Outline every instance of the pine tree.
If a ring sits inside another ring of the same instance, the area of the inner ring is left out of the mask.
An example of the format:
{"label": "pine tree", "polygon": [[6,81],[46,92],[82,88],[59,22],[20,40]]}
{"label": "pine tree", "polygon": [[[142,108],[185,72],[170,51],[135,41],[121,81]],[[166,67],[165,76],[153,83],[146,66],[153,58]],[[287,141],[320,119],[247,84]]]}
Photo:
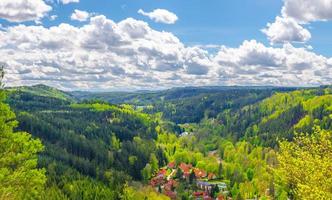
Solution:
{"label": "pine tree", "polygon": [[15,114],[10,110],[9,106],[4,103],[5,97],[5,92],[2,87],[3,68],[0,68],[0,135],[0,199],[38,199],[43,191],[46,180],[45,171],[44,169],[37,169],[37,154],[43,150],[43,144],[38,140],[32,139],[30,134],[23,132],[13,132],[13,129],[17,126],[17,122],[15,119]]}

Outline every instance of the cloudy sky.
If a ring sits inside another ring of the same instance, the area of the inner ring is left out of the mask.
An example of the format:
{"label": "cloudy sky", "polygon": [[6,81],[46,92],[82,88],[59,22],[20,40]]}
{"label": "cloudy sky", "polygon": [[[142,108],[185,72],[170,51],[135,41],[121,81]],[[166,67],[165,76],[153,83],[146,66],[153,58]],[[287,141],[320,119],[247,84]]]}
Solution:
{"label": "cloudy sky", "polygon": [[0,0],[0,64],[5,66],[6,74],[5,82],[7,86],[29,85],[41,83],[67,90],[118,90],[159,89],[183,86],[233,85],[311,86],[332,83],[332,0],[211,0],[207,1],[197,0],[183,1],[173,0],[25,0]]}

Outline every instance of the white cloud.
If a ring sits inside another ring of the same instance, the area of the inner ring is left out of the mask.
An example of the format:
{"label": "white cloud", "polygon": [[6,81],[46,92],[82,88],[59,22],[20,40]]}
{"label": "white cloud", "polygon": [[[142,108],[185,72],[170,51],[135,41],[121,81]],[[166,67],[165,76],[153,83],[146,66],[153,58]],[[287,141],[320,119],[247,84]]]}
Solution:
{"label": "white cloud", "polygon": [[214,64],[211,60],[209,55],[208,52],[197,47],[190,47],[192,48],[187,48],[187,50],[185,56],[185,64],[184,66],[188,74],[197,75],[206,75],[209,71],[214,65]]}
{"label": "white cloud", "polygon": [[79,3],[79,0],[59,0],[64,4],[75,3]]}
{"label": "white cloud", "polygon": [[331,59],[316,54],[305,48],[296,48],[288,43],[279,48],[268,47],[254,40],[245,42],[237,48],[221,47],[216,55],[212,55],[202,48],[197,47],[187,47],[175,36],[171,33],[154,30],[145,22],[129,18],[117,23],[103,16],[96,16],[91,18],[89,23],[79,27],[66,24],[50,27],[18,25],[0,31],[0,63],[6,63],[6,85],[11,86],[25,84],[31,84],[44,83],[64,89],[145,89],[195,85],[266,85],[270,84],[277,85],[307,85],[332,83]]}
{"label": "white cloud", "polygon": [[304,42],[308,41],[311,37],[310,31],[302,27],[312,22],[321,21],[325,21],[332,20],[332,0],[284,0],[284,4],[281,11],[281,16],[277,16],[275,22],[267,24],[267,28],[263,29],[263,31],[271,42],[272,43],[298,42]]}
{"label": "white cloud", "polygon": [[262,32],[266,34],[268,38],[271,43],[278,43],[297,42],[304,42],[308,41],[311,37],[311,35],[309,31],[297,23],[294,19],[290,18],[282,18],[278,16],[277,15],[275,22],[271,24],[272,23],[267,23],[267,28],[263,29]]}
{"label": "white cloud", "polygon": [[300,23],[304,23],[316,21],[322,21],[331,20],[332,18],[332,0],[284,0],[284,5],[282,9],[282,15],[285,17],[292,18],[296,20]]}
{"label": "white cloud", "polygon": [[148,17],[156,22],[161,23],[170,24],[174,24],[178,19],[178,17],[173,13],[167,10],[163,9],[156,9],[151,12],[146,12],[141,9],[139,9],[138,12],[140,14]]}
{"label": "white cloud", "polygon": [[52,10],[53,9],[42,0],[14,0],[16,1],[10,0],[1,0],[0,3],[0,18],[6,19],[7,21],[14,22],[36,21],[38,21],[47,15],[48,12]]}
{"label": "white cloud", "polygon": [[[250,41],[246,41],[238,48],[231,48],[223,47],[216,56],[214,61],[218,63],[221,66],[218,73],[224,77],[233,77],[230,81],[236,84],[241,84],[246,85],[250,84],[265,85],[269,84],[276,85],[293,86],[316,85],[330,83],[332,82],[331,76],[332,72],[331,67],[328,63],[329,58],[316,54],[304,48],[296,48],[290,44],[286,44],[281,48],[277,48],[267,47],[260,43],[254,40]],[[318,72],[325,72],[319,74]]]}
{"label": "white cloud", "polygon": [[57,18],[59,17],[56,15],[51,15],[50,18],[51,21],[53,21]]}
{"label": "white cloud", "polygon": [[71,16],[71,20],[75,20],[83,22],[83,21],[87,21],[89,19],[90,15],[88,12],[76,9],[75,9]]}

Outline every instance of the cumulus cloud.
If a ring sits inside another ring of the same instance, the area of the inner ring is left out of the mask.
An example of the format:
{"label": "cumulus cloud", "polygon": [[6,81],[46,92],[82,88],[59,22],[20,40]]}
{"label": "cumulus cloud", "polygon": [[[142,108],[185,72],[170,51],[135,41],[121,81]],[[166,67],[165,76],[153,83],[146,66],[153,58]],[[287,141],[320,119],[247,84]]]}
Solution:
{"label": "cumulus cloud", "polygon": [[88,13],[88,12],[76,9],[75,9],[71,16],[71,20],[75,20],[83,22],[83,21],[87,21],[89,19],[90,15],[90,13]]}
{"label": "cumulus cloud", "polygon": [[6,84],[9,86],[44,83],[64,89],[141,89],[196,85],[271,85],[307,85],[331,83],[332,71],[332,59],[318,55],[305,48],[296,48],[290,44],[286,44],[279,48],[268,47],[254,40],[244,42],[238,48],[231,48],[222,46],[216,55],[212,55],[207,51],[197,46],[191,47],[186,46],[175,36],[171,33],[154,30],[145,22],[129,18],[116,23],[102,15],[91,17],[89,23],[80,27],[76,27],[65,23],[47,28],[40,26],[33,26],[19,25],[0,30],[0,63],[6,63]]}
{"label": "cumulus cloud", "polygon": [[[307,85],[317,85],[327,83],[331,83],[331,79],[329,77],[332,73],[331,67],[328,63],[330,59],[316,54],[304,48],[296,48],[290,44],[286,44],[281,48],[277,48],[267,47],[260,43],[254,40],[246,41],[238,48],[231,48],[223,47],[219,52],[214,59],[221,67],[219,68],[224,70],[218,73],[226,73],[232,76],[232,82],[239,84],[250,84],[265,85],[269,84],[276,85],[300,86]],[[317,75],[318,71],[324,71],[325,74]]]}
{"label": "cumulus cloud", "polygon": [[156,9],[151,12],[146,12],[141,9],[139,9],[138,12],[140,14],[148,17],[152,20],[159,23],[172,24],[174,24],[178,19],[177,15],[167,10],[163,9]]}
{"label": "cumulus cloud", "polygon": [[[10,27],[4,31],[0,31],[0,62],[7,63],[7,78],[9,83],[13,85],[28,83],[47,82],[54,85],[61,83],[62,87],[72,88],[83,87],[98,87],[102,81],[105,88],[114,87],[122,88],[131,86],[143,87],[142,85],[154,84],[155,86],[167,84],[174,72],[184,72],[184,53],[186,49],[182,43],[173,34],[165,32],[159,32],[150,28],[147,23],[129,18],[118,23],[108,19],[104,16],[91,17],[90,23],[79,28],[66,24],[47,28],[40,26],[29,26],[21,25]],[[153,77],[160,77],[160,80]]]}
{"label": "cumulus cloud", "polygon": [[316,21],[322,21],[331,20],[332,18],[332,0],[315,0],[314,2],[311,0],[284,0],[284,5],[282,9],[282,15],[285,17],[292,18],[296,20],[301,23],[304,23]]}
{"label": "cumulus cloud", "polygon": [[208,52],[197,47],[188,47],[185,56],[185,64],[184,66],[188,74],[197,75],[204,75],[208,74],[209,70],[214,66],[214,64],[211,60],[209,55]]}
{"label": "cumulus cloud", "polygon": [[332,0],[315,0],[315,3],[311,0],[284,0],[284,4],[281,11],[281,16],[277,16],[275,22],[267,24],[267,28],[263,29],[263,31],[267,36],[271,43],[299,42],[304,42],[308,41],[311,37],[310,32],[302,26],[309,24],[311,22],[332,20]]}
{"label": "cumulus cloud", "polygon": [[13,22],[37,21],[38,21],[47,15],[48,12],[52,10],[52,7],[48,5],[42,0],[14,0],[16,1],[10,0],[1,0],[0,3],[0,18],[2,18],[8,21]]}
{"label": "cumulus cloud", "polygon": [[64,4],[75,3],[79,3],[79,0],[59,0],[62,1],[60,2]]}
{"label": "cumulus cloud", "polygon": [[272,23],[268,23],[267,28],[263,29],[262,32],[266,34],[270,42],[274,44],[275,43],[284,43],[292,41],[295,42],[304,42],[308,41],[311,37],[311,33],[296,22],[294,19],[290,18],[282,18],[278,16],[277,15],[275,22],[271,24]]}

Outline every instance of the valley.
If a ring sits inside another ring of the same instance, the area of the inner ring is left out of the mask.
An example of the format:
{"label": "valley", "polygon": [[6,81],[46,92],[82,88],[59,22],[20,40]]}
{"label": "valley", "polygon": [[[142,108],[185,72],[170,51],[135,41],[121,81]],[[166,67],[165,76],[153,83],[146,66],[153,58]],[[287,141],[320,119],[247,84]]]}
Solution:
{"label": "valley", "polygon": [[[325,131],[328,142],[323,156],[327,158],[331,155],[332,105],[332,88],[328,87],[300,89],[296,88],[250,87],[178,88],[165,91],[115,95],[111,93],[87,94],[65,92],[43,85],[6,89],[7,97],[6,101],[15,113],[18,124],[15,130],[31,133],[33,138],[39,139],[44,147],[39,154],[37,167],[45,171],[44,190],[38,195],[55,199],[215,199],[282,199],[286,196],[291,195],[296,186],[290,186],[287,181],[288,173],[278,177],[282,159],[292,155],[286,154],[291,145],[295,145],[300,132],[316,136]],[[331,181],[331,172],[321,174]],[[331,195],[327,186],[325,195]],[[318,188],[312,187],[312,192]]]}

